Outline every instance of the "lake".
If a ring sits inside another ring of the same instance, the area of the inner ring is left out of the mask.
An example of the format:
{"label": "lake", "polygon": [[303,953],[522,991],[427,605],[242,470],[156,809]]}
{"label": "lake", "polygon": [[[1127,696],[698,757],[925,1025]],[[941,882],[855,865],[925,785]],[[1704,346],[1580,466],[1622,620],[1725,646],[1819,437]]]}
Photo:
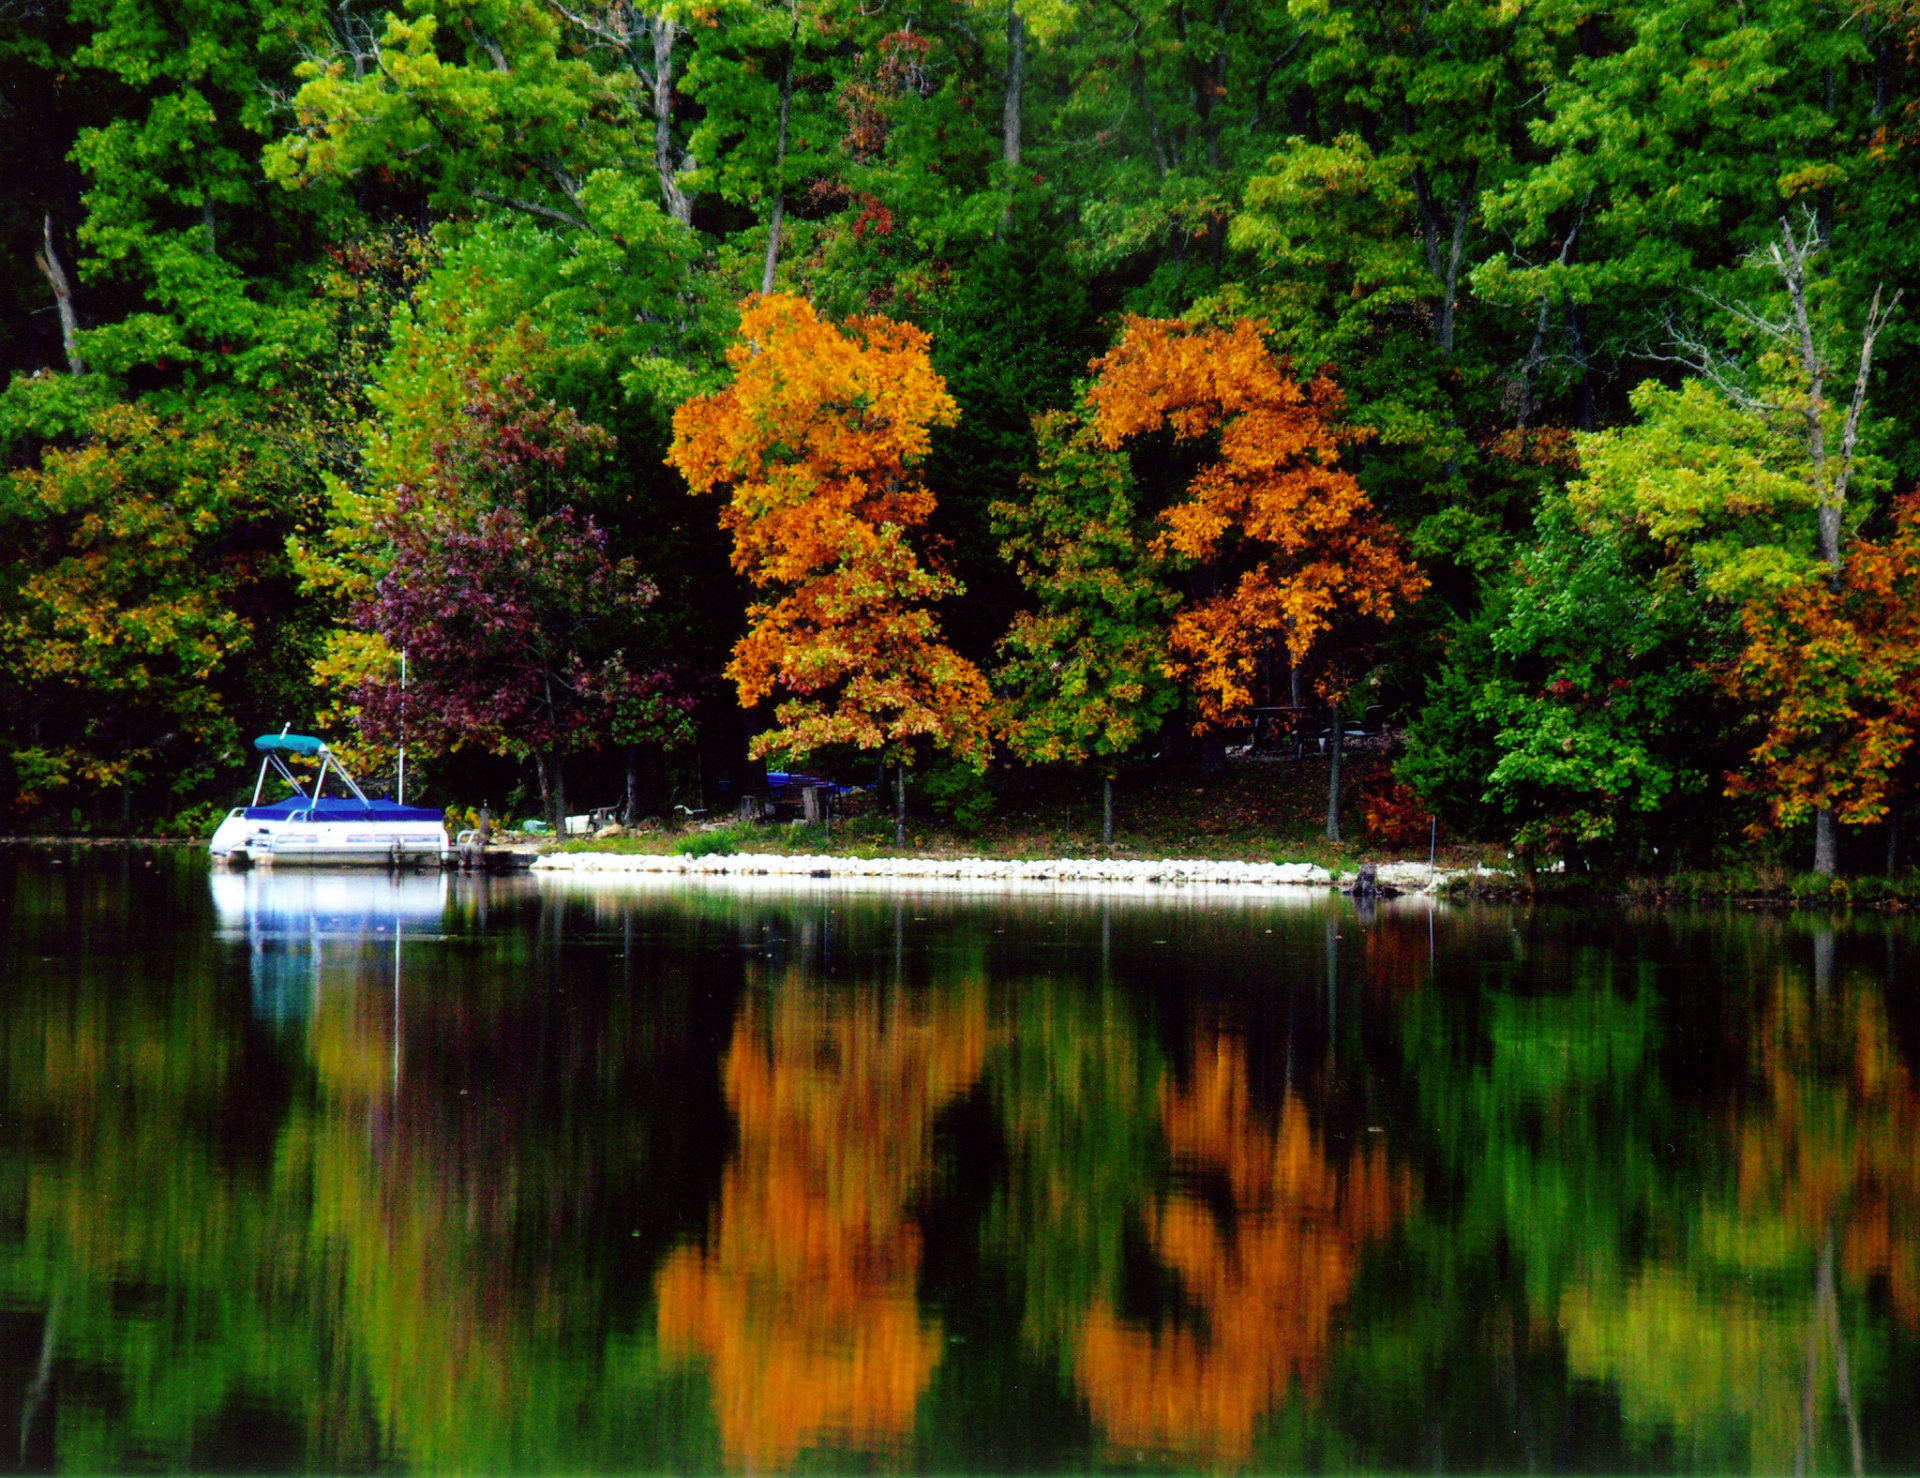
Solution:
{"label": "lake", "polygon": [[1920,933],[1899,919],[1354,903],[1314,891],[873,889],[856,884],[210,871],[182,850],[0,851],[4,1061],[0,1106],[0,1465],[34,1471],[1247,1471],[1916,1471],[1920,1459]]}

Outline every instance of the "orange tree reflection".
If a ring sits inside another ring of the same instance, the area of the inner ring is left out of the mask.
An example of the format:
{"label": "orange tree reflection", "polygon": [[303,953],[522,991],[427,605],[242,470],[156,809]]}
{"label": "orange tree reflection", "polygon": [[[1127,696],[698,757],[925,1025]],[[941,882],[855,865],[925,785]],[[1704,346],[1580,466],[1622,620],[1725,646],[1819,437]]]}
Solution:
{"label": "orange tree reflection", "polygon": [[1186,1087],[1162,1086],[1159,1117],[1175,1170],[1190,1181],[1224,1182],[1226,1198],[1168,1195],[1145,1213],[1154,1254],[1176,1275],[1191,1317],[1155,1329],[1122,1317],[1108,1300],[1095,1301],[1082,1319],[1076,1361],[1076,1381],[1113,1447],[1210,1467],[1237,1467],[1250,1457],[1256,1424],[1296,1382],[1311,1391],[1322,1374],[1337,1311],[1349,1292],[1363,1245],[1389,1230],[1414,1199],[1411,1178],[1392,1168],[1378,1140],[1354,1150],[1340,1166],[1311,1128],[1302,1101],[1289,1093],[1273,1127],[1260,1122],[1251,1100],[1244,1046],[1236,1037],[1202,1037],[1195,1042],[1193,1068]]}
{"label": "orange tree reflection", "polygon": [[705,1247],[682,1247],[656,1275],[662,1351],[706,1360],[726,1461],[755,1469],[786,1469],[812,1445],[884,1453],[911,1433],[916,1405],[939,1359],[941,1331],[921,1318],[914,1299],[922,1242],[909,1211],[932,1171],[932,1122],[941,1108],[969,1090],[980,1073],[988,1037],[984,992],[974,987],[922,993],[823,990],[791,977],[777,985],[771,1001],[751,997],[739,1014],[724,1068],[725,1090],[740,1136]]}

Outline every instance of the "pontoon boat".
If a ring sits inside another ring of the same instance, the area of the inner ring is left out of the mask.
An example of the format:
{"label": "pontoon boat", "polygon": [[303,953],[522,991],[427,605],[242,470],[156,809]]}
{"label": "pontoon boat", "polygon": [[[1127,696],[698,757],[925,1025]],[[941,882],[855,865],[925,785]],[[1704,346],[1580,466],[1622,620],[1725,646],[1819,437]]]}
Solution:
{"label": "pontoon boat", "polygon": [[[264,756],[252,804],[232,809],[217,828],[209,845],[213,859],[233,865],[407,865],[442,859],[447,847],[441,812],[367,797],[333,752],[318,738],[284,733],[257,737],[253,744]],[[282,759],[283,754],[319,758],[320,768],[310,795]],[[274,804],[260,804],[270,769],[292,788],[295,794]],[[336,776],[351,796],[327,797],[324,789],[329,775]]]}

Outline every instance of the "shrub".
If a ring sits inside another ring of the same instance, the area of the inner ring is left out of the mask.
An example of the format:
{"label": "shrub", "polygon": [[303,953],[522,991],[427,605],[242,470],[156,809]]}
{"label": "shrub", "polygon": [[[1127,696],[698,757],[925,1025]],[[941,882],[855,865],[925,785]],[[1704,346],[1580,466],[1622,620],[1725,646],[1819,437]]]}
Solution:
{"label": "shrub", "polygon": [[1380,846],[1396,849],[1412,847],[1429,841],[1431,822],[1429,809],[1410,788],[1388,775],[1382,777],[1361,796],[1366,835]]}
{"label": "shrub", "polygon": [[686,834],[676,839],[670,846],[669,854],[687,856],[728,855],[741,851],[742,842],[753,834],[750,826],[732,825],[726,827]]}
{"label": "shrub", "polygon": [[920,778],[919,787],[935,817],[962,837],[976,834],[993,810],[993,797],[985,776],[970,765],[960,761],[944,760],[931,765]]}

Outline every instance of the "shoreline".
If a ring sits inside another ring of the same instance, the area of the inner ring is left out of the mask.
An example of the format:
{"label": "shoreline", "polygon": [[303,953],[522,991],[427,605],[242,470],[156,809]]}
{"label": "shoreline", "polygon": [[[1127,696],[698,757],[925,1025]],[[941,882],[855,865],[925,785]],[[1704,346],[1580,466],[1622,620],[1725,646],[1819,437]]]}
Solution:
{"label": "shoreline", "polygon": [[[986,885],[1073,884],[1154,889],[1202,886],[1244,890],[1348,891],[1358,875],[1352,867],[1334,871],[1314,862],[1271,863],[1215,858],[1118,859],[1084,855],[1018,859],[932,853],[904,856],[754,852],[671,853],[621,849],[542,850],[526,872],[547,876],[720,877],[921,882],[935,880]],[[1451,866],[1407,859],[1375,863],[1382,897],[1411,895],[1445,900],[1642,908],[1729,907],[1744,910],[1858,910],[1894,915],[1920,911],[1920,875],[1823,877],[1776,872],[1769,876],[1717,871],[1606,879],[1576,879],[1543,872],[1531,878],[1478,862],[1463,867],[1455,857]],[[205,850],[206,838],[0,835],[0,848],[114,850]]]}
{"label": "shoreline", "polygon": [[[1352,886],[1356,872],[1337,873],[1313,863],[1270,863],[1174,858],[1138,861],[1087,857],[1011,860],[976,857],[858,857],[832,854],[714,853],[695,855],[628,852],[568,851],[543,853],[531,866],[535,874],[603,875],[736,876],[819,879],[943,880],[989,884],[1048,883],[1184,886],[1189,885],[1304,888],[1328,891]],[[1383,891],[1437,895],[1474,872],[1431,868],[1427,863],[1385,862],[1377,865],[1377,882]]]}

